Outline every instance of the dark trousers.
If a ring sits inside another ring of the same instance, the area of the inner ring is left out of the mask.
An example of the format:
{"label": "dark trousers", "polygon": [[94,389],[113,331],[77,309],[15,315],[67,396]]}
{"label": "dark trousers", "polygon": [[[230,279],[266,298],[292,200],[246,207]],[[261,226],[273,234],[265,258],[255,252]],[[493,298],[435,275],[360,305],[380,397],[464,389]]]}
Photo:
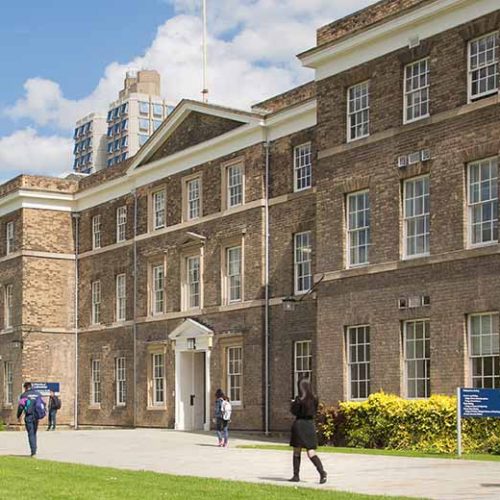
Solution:
{"label": "dark trousers", "polygon": [[50,411],[49,409],[48,422],[48,429],[52,429],[55,430],[56,426],[56,420],[57,410],[55,409],[51,409]]}
{"label": "dark trousers", "polygon": [[32,415],[27,415],[25,418],[25,424],[26,430],[28,434],[28,439],[31,452],[31,455],[35,455],[37,450],[37,438],[38,420]]}

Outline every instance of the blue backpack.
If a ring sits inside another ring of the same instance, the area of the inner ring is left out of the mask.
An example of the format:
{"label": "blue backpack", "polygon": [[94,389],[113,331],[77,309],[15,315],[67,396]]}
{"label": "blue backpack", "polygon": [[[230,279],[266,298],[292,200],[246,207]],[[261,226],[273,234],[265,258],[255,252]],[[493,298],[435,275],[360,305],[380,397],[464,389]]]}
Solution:
{"label": "blue backpack", "polygon": [[45,418],[46,414],[46,406],[41,396],[38,396],[35,401],[34,407],[34,411],[33,412],[36,419],[39,420]]}

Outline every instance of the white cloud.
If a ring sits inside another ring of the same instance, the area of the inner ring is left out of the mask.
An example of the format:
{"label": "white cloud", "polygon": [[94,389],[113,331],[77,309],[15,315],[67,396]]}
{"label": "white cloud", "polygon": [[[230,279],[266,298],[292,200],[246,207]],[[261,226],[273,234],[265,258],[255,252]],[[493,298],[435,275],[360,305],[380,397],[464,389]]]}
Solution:
{"label": "white cloud", "polygon": [[[208,0],[209,12],[209,85],[211,101],[237,107],[248,107],[251,103],[281,92],[313,78],[312,71],[301,68],[294,54],[314,46],[315,31],[318,27],[352,11],[370,4],[373,0]],[[25,81],[25,95],[5,111],[11,118],[26,118],[41,126],[54,125],[63,130],[70,130],[77,119],[92,111],[105,110],[108,103],[116,98],[127,69],[156,68],[162,76],[163,95],[175,103],[183,97],[199,99],[201,88],[201,24],[199,16],[200,0],[164,0],[175,8],[177,14],[158,28],[155,39],[145,53],[124,64],[111,63],[93,91],[85,98],[78,100],[66,99],[58,83],[38,77]]]}
{"label": "white cloud", "polygon": [[20,173],[44,175],[48,174],[55,175],[71,170],[72,160],[72,139],[55,136],[40,136],[33,127],[14,132],[11,136],[0,137],[0,183]]}

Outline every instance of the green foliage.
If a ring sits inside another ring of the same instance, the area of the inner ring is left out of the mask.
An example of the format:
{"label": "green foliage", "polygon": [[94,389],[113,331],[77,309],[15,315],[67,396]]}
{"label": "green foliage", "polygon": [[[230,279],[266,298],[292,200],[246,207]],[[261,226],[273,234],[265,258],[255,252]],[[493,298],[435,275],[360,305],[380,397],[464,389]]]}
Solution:
{"label": "green foliage", "polygon": [[3,421],[1,419],[0,422],[0,431],[3,431],[5,427],[5,425]]}
{"label": "green foliage", "polygon": [[[434,396],[424,400],[407,400],[394,395],[375,393],[363,402],[342,402],[338,409],[321,407],[318,419],[318,431],[321,442],[340,444],[352,447],[419,451],[429,453],[456,453],[456,398],[447,396]],[[464,452],[500,454],[500,419],[463,419],[462,438]]]}

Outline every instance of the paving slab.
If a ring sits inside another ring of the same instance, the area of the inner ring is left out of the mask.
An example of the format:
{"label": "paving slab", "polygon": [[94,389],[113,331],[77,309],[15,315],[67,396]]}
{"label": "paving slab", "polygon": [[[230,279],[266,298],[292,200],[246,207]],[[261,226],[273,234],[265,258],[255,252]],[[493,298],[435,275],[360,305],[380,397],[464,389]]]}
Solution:
{"label": "paving slab", "polygon": [[[243,449],[236,446],[245,444],[269,444],[270,440],[258,436],[234,434],[227,449],[217,447],[214,433],[191,433],[156,429],[106,430],[65,430],[39,433],[39,447],[38,458],[73,463],[194,476],[277,484],[285,486],[294,486],[286,481],[291,475],[291,454],[283,451]],[[498,500],[500,496],[500,462],[465,461],[366,455],[336,454],[322,454],[321,458],[329,475],[327,485],[319,485],[317,473],[310,461],[303,454],[300,486],[327,489],[334,489],[371,494],[402,495],[411,497],[450,500]],[[0,437],[0,455],[25,455],[29,451],[25,432],[1,432]]]}

